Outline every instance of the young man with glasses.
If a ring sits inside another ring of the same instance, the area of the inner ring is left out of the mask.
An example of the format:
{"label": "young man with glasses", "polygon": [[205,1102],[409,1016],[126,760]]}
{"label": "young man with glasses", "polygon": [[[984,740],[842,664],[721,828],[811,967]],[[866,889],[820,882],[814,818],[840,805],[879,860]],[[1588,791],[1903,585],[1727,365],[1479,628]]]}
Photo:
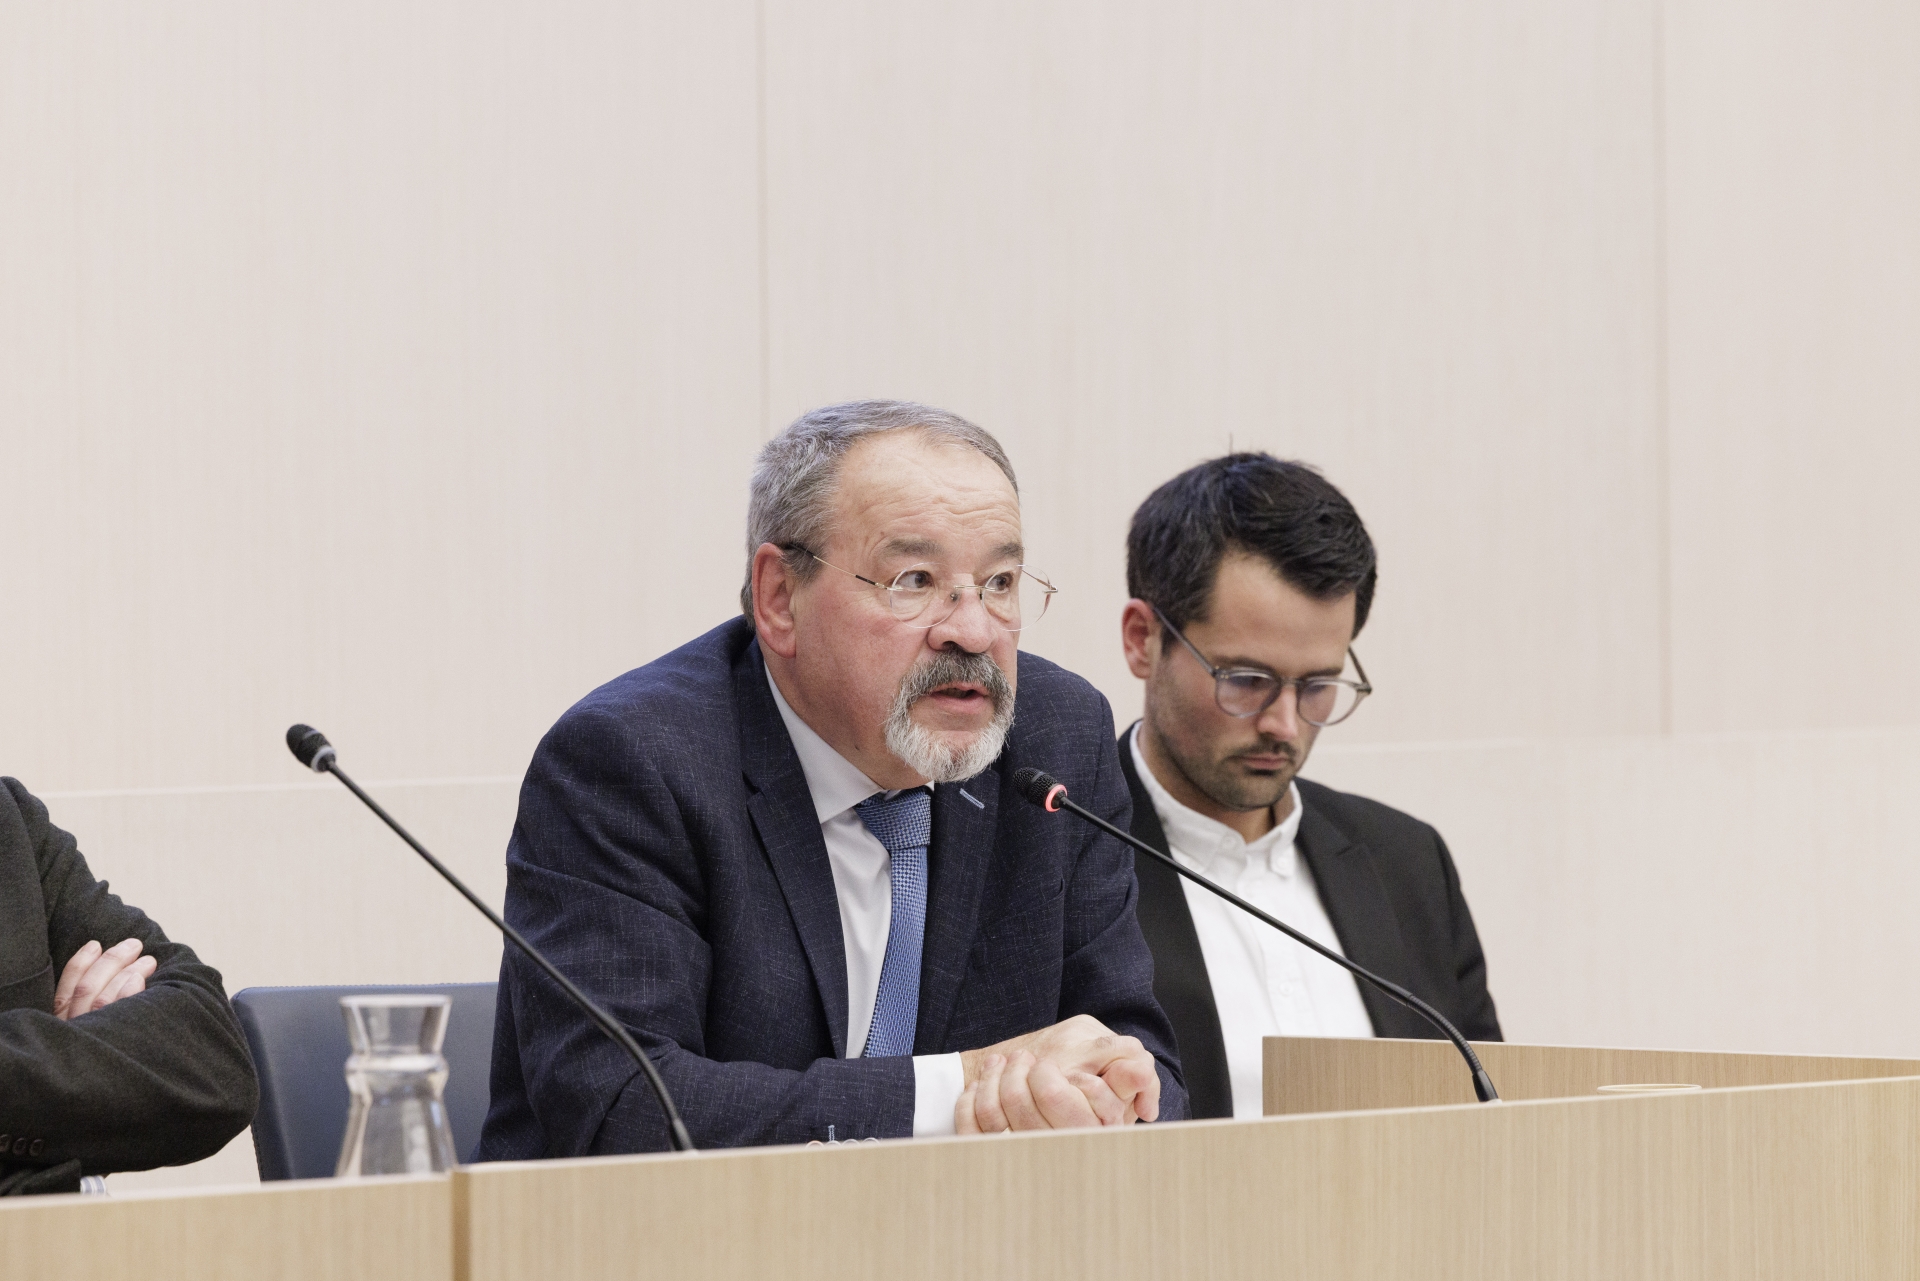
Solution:
{"label": "young man with glasses", "polygon": [[[1471,1039],[1501,1039],[1480,945],[1448,848],[1434,828],[1389,807],[1297,778],[1321,730],[1349,718],[1373,690],[1351,645],[1367,616],[1376,583],[1375,549],[1357,513],[1341,493],[1309,466],[1242,452],[1202,463],[1159,487],[1133,516],[1128,543],[1129,600],[1122,615],[1122,644],[1133,673],[1145,681],[1144,718],[1120,737],[1121,762],[1133,795],[1132,833],[1296,928],[1433,1003]],[[1174,1026],[1193,1117],[1261,1116],[1263,1036],[1433,1037],[1424,1019],[1155,861],[1137,858],[1141,926],[1156,960],[1155,994]]]}
{"label": "young man with glasses", "polygon": [[[1131,854],[1119,840],[1025,804],[1010,782],[1025,765],[1053,772],[1115,823],[1129,807],[1105,700],[1083,680],[1017,647],[1047,611],[1054,584],[1026,562],[1013,469],[997,442],[974,424],[931,407],[883,401],[831,406],[801,417],[762,449],[750,489],[743,615],[585,697],[547,734],[530,765],[508,854],[507,918],[622,1019],[653,1057],[699,1147],[1124,1124],[1185,1114],[1170,1028],[1152,996],[1152,960],[1136,922]],[[504,958],[483,1161],[661,1149],[667,1140],[659,1109],[627,1059],[515,951]]]}

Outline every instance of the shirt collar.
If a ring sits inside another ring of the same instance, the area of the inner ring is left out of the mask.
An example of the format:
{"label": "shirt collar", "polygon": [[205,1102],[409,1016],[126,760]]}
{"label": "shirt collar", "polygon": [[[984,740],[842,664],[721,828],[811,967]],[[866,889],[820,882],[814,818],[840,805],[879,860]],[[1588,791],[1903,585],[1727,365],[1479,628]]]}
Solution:
{"label": "shirt collar", "polygon": [[789,706],[769,669],[766,674],[777,707],[798,755],[819,822],[823,824],[870,797],[885,791],[833,748]]}
{"label": "shirt collar", "polygon": [[1262,859],[1277,876],[1292,877],[1298,864],[1295,842],[1302,818],[1303,802],[1296,786],[1290,783],[1288,793],[1291,805],[1287,818],[1256,840],[1248,843],[1234,829],[1196,811],[1174,798],[1154,775],[1138,742],[1141,724],[1137,723],[1128,739],[1134,763],[1168,839],[1171,852],[1203,872],[1220,862],[1238,868]]}

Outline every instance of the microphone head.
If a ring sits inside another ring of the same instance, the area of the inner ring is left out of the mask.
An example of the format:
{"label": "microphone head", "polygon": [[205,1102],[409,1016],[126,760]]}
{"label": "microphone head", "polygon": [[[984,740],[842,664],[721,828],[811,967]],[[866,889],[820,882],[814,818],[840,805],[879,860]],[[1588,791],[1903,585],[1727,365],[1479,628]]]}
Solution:
{"label": "microphone head", "polygon": [[1066,787],[1044,771],[1031,767],[1024,767],[1016,772],[1012,780],[1015,788],[1024,798],[1050,812],[1058,812],[1059,806],[1058,801],[1068,793]]}
{"label": "microphone head", "polygon": [[304,724],[296,724],[287,729],[286,738],[289,749],[301,764],[317,772],[325,772],[336,756],[335,751],[320,731]]}

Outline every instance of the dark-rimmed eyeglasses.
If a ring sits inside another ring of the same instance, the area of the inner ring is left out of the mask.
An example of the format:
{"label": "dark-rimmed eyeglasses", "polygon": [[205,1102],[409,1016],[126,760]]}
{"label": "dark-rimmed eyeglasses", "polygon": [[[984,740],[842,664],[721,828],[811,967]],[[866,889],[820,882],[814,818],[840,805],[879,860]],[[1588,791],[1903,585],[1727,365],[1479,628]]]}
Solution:
{"label": "dark-rimmed eyeglasses", "polygon": [[963,582],[946,576],[938,566],[924,563],[907,567],[885,583],[833,564],[800,544],[789,544],[783,550],[798,552],[885,593],[891,615],[906,625],[924,629],[935,627],[951,618],[967,595],[977,596],[990,620],[1008,633],[1018,633],[1041,621],[1057,589],[1043,573],[1027,565],[1017,565],[998,570],[981,583]]}
{"label": "dark-rimmed eyeglasses", "polygon": [[1298,716],[1308,723],[1323,728],[1346,720],[1373,690],[1358,657],[1350,647],[1347,652],[1359,677],[1358,682],[1335,677],[1280,678],[1265,670],[1215,667],[1167,618],[1158,606],[1151,606],[1163,627],[1186,647],[1214,679],[1217,706],[1230,716],[1246,720],[1263,714],[1289,685],[1296,689]]}

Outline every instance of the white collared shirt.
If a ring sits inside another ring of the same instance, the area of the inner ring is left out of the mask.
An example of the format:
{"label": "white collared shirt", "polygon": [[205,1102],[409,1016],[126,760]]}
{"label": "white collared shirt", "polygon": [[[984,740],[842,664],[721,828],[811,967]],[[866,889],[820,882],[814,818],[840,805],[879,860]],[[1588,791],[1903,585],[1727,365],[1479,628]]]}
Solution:
{"label": "white collared shirt", "polygon": [[[845,1043],[847,1058],[859,1057],[870,1030],[891,922],[890,856],[884,845],[868,830],[854,806],[885,791],[829,744],[789,706],[769,670],[766,677],[797,754],[818,816],[833,875],[846,954],[848,1024]],[[954,1107],[965,1084],[960,1054],[913,1056],[916,1090],[913,1137],[954,1133]]]}
{"label": "white collared shirt", "polygon": [[[1192,882],[1180,878],[1204,958],[1224,1040],[1235,1118],[1257,1118],[1263,1114],[1263,1037],[1271,1036],[1373,1037],[1373,1029],[1354,976]],[[1311,938],[1345,955],[1296,840],[1304,809],[1297,787],[1289,786],[1289,816],[1254,842],[1246,842],[1236,831],[1176,801],[1151,771],[1141,749],[1138,725],[1128,740],[1135,767],[1150,797],[1175,858]]]}

